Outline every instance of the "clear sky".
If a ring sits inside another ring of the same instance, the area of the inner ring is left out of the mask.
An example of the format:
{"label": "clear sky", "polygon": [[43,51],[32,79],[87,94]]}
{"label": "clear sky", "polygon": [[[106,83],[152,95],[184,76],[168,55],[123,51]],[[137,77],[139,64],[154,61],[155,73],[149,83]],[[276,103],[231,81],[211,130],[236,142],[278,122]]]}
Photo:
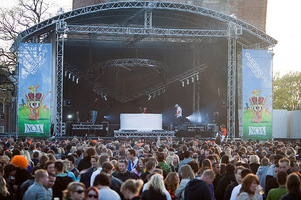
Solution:
{"label": "clear sky", "polygon": [[301,54],[301,22],[300,24],[301,14],[300,10],[301,6],[301,0],[268,0],[267,25],[266,24],[267,34],[269,35],[277,40],[278,40],[278,44],[272,49],[275,54],[273,60],[273,68],[274,72],[279,71],[282,75],[290,71],[301,71],[300,52]]}
{"label": "clear sky", "polygon": [[[279,41],[278,44],[273,48],[274,56],[273,61],[273,65],[274,73],[279,71],[282,75],[290,71],[301,71],[301,63],[299,59],[301,51],[301,24],[299,20],[301,19],[301,14],[300,10],[301,6],[301,0],[268,0],[267,22],[266,27],[267,34]],[[52,12],[57,12],[57,8],[62,7],[66,11],[70,11],[72,6],[72,0],[49,0],[52,2],[56,3],[57,7],[55,5]],[[0,8],[7,7],[13,4],[17,0],[0,0]]]}

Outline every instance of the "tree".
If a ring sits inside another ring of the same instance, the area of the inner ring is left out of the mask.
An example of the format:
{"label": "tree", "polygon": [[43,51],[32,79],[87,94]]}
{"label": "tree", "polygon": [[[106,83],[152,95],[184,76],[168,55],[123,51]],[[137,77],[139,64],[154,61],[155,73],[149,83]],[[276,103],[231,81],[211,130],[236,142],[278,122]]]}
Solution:
{"label": "tree", "polygon": [[8,80],[16,81],[16,78],[14,77],[15,73],[14,73],[17,62],[17,57],[16,52],[10,52],[9,49],[12,44],[17,37],[20,32],[40,22],[45,19],[49,18],[51,15],[48,11],[51,4],[47,3],[50,1],[42,0],[18,0],[17,5],[9,9],[0,8],[0,13],[0,74],[5,81],[0,81],[0,87],[2,91],[6,91],[11,92],[10,90],[12,89],[11,84],[7,82]]}
{"label": "tree", "polygon": [[273,79],[273,108],[276,109],[285,109],[290,111],[293,110],[301,110],[301,72],[295,72],[293,71],[288,73],[281,77],[279,73],[276,74]]}

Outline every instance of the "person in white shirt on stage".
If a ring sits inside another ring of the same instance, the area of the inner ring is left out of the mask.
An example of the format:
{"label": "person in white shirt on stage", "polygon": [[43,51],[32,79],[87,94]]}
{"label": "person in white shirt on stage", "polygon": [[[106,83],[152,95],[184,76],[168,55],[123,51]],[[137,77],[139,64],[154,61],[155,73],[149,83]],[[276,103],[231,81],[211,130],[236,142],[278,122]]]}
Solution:
{"label": "person in white shirt on stage", "polygon": [[174,125],[178,125],[182,124],[182,108],[177,104],[175,105],[176,111],[176,115],[175,113],[176,119],[176,124]]}

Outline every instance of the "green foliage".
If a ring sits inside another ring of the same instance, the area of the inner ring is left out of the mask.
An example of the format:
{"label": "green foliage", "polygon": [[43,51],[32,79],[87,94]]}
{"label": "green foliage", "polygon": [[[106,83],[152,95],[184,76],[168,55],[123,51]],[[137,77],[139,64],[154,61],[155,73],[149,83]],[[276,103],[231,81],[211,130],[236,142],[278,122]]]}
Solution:
{"label": "green foliage", "polygon": [[280,77],[279,73],[276,74],[273,79],[273,109],[285,109],[289,111],[296,110],[301,110],[301,72],[297,72],[293,71],[288,73],[281,77]]}

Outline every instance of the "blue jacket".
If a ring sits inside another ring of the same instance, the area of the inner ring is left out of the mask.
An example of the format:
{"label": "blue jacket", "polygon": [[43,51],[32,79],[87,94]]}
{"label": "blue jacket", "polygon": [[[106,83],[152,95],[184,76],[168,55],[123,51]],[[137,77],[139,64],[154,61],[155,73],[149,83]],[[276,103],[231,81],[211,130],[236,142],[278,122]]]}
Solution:
{"label": "blue jacket", "polygon": [[259,185],[263,187],[263,189],[265,189],[266,183],[266,177],[267,173],[269,170],[269,166],[259,166],[259,167],[256,174],[259,178]]}
{"label": "blue jacket", "polygon": [[36,182],[34,182],[33,185],[31,185],[25,193],[23,197],[23,200],[46,200],[47,198],[47,192],[45,188],[40,184]]}

